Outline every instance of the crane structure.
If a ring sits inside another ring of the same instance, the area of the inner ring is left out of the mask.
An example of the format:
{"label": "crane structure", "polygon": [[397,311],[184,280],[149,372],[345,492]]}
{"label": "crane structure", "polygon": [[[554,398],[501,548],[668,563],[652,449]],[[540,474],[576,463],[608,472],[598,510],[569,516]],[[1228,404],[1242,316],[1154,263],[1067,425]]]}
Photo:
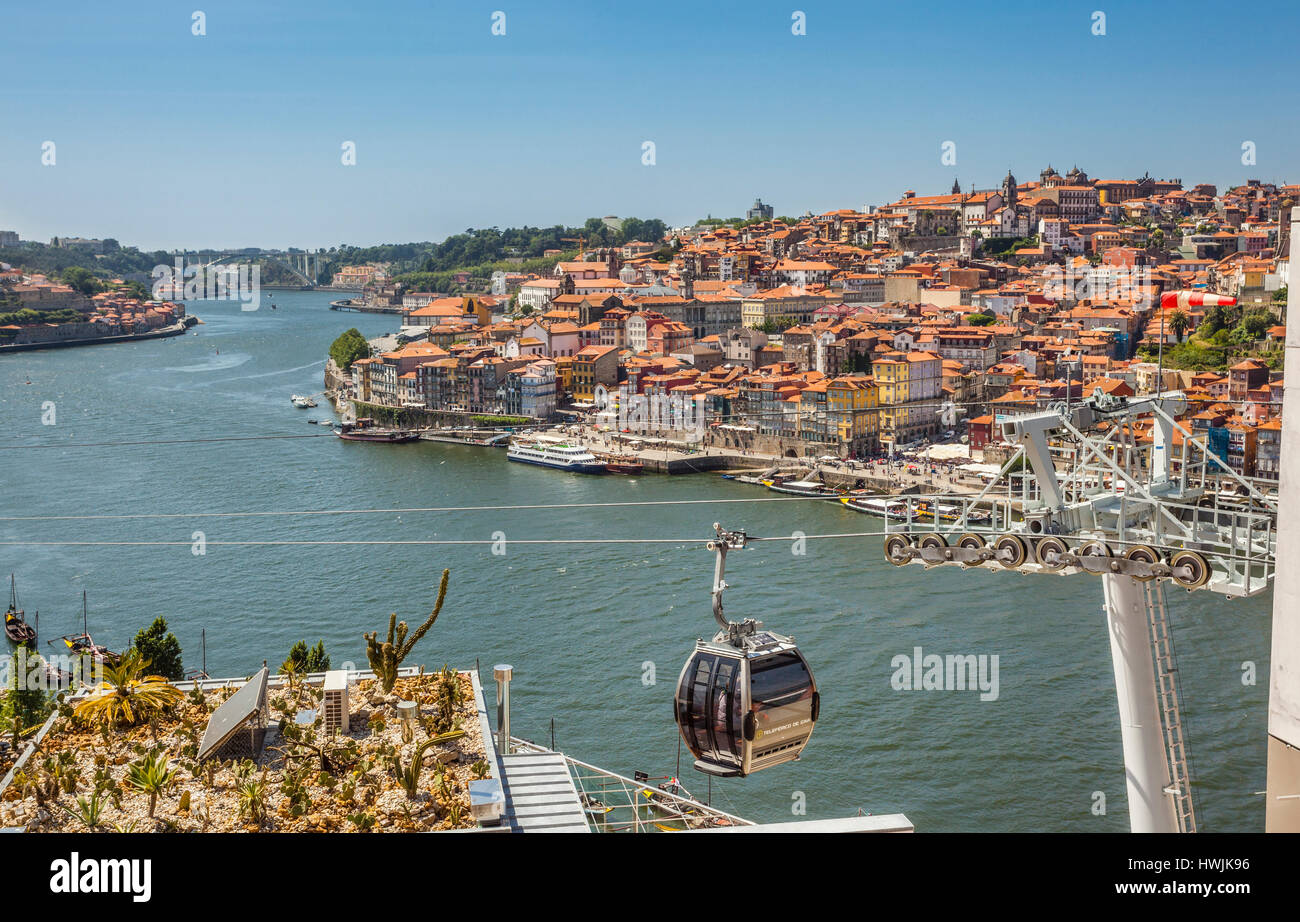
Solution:
{"label": "crane structure", "polygon": [[581,260],[585,254],[585,246],[587,239],[585,235],[580,235],[577,237],[570,237],[560,238],[562,242],[575,242],[579,244],[578,260]]}
{"label": "crane structure", "polygon": [[1242,598],[1266,591],[1275,571],[1278,500],[1242,477],[1177,420],[1187,410],[1186,396],[1176,391],[1129,398],[1110,396],[1098,389],[1085,401],[997,419],[1004,440],[1017,448],[996,478],[980,494],[908,497],[906,511],[887,521],[884,556],[893,564],[956,565],[1030,573],[1093,574],[1101,578],[1120,715],[1131,830],[1192,833],[1196,828],[1175,654],[1163,593],[1167,584]]}

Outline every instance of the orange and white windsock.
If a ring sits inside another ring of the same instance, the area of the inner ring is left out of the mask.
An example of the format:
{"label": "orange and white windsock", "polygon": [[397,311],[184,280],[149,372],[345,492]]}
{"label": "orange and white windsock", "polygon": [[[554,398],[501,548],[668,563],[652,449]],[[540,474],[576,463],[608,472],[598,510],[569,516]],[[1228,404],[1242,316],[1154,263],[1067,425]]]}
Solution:
{"label": "orange and white windsock", "polygon": [[1165,292],[1161,294],[1161,308],[1177,308],[1227,306],[1236,305],[1237,301],[1235,297],[1198,291],[1185,290]]}

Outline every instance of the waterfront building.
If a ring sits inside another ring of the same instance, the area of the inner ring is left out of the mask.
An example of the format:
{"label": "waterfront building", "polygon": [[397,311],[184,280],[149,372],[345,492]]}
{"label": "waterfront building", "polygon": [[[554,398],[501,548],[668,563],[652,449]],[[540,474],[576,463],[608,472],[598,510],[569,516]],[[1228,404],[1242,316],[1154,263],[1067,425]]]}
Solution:
{"label": "waterfront building", "polygon": [[589,404],[594,402],[596,385],[602,385],[610,389],[618,383],[619,357],[619,350],[612,346],[590,346],[581,350],[573,357],[572,380],[570,391],[575,402]]}
{"label": "waterfront building", "polygon": [[889,353],[873,362],[872,374],[879,386],[880,423],[879,436],[882,445],[903,446],[938,433],[939,401],[942,395],[942,358],[932,353],[917,350],[904,353]]}
{"label": "waterfront building", "polygon": [[373,283],[376,279],[376,268],[372,266],[347,266],[339,269],[333,276],[332,285],[336,287],[363,289]]}
{"label": "waterfront building", "polygon": [[556,362],[548,360],[541,360],[529,364],[522,374],[518,375],[520,392],[519,415],[526,416],[541,420],[549,419],[554,415],[557,404]]}

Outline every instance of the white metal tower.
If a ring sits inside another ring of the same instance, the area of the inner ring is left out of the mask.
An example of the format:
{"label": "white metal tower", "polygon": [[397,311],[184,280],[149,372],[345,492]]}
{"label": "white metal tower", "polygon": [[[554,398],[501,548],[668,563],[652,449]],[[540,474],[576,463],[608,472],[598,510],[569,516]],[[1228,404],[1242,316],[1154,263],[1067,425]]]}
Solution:
{"label": "white metal tower", "polygon": [[[1266,788],[1266,831],[1300,832],[1300,568],[1292,566],[1279,571],[1274,590]],[[1279,503],[1288,511],[1279,518],[1278,550],[1284,560],[1300,561],[1300,523],[1296,518],[1300,496],[1300,479],[1295,468],[1300,461],[1300,384],[1296,383],[1300,365],[1300,333],[1291,322],[1292,309],[1300,302],[1290,282],[1297,280],[1294,268],[1300,256],[1300,207],[1291,209],[1287,324],[1281,457],[1290,463],[1280,464]]]}

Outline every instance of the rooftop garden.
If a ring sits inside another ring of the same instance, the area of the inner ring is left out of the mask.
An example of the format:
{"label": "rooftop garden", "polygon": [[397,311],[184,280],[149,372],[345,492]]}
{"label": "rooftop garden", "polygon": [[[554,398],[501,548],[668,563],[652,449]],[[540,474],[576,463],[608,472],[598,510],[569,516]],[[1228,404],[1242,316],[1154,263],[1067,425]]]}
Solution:
{"label": "rooftop garden", "polygon": [[[365,636],[372,675],[348,677],[348,730],[324,728],[324,694],[320,673],[309,677],[301,668],[328,664],[322,648],[296,647],[268,688],[256,725],[265,725],[265,737],[256,758],[215,758],[204,753],[205,728],[217,709],[244,684],[172,683],[155,674],[148,659],[132,649],[87,693],[59,697],[50,726],[0,797],[0,826],[21,827],[30,832],[310,831],[425,831],[473,827],[467,784],[490,773],[470,675],[446,667],[434,672],[403,670],[401,664],[439,616],[450,574],[444,572],[433,614],[414,630],[391,616],[385,641],[375,631]],[[0,769],[10,768],[19,749],[10,743]]]}

